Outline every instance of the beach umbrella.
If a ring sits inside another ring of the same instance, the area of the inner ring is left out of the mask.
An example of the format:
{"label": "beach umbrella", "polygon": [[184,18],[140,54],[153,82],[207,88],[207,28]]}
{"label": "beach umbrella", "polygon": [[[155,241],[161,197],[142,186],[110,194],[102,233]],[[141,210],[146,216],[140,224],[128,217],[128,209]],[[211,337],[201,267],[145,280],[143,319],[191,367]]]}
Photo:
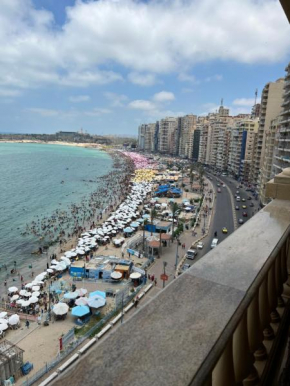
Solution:
{"label": "beach umbrella", "polygon": [[122,274],[119,272],[116,271],[112,272],[110,276],[111,276],[112,279],[116,280],[120,280],[122,278]]}
{"label": "beach umbrella", "polygon": [[57,271],[62,271],[66,269],[67,268],[60,264],[56,266],[55,269]]}
{"label": "beach umbrella", "polygon": [[32,297],[39,297],[40,296],[40,292],[38,291],[36,291],[32,293]]}
{"label": "beach umbrella", "polygon": [[1,312],[0,313],[0,318],[2,319],[7,317],[8,313],[5,311]]}
{"label": "beach umbrella", "polygon": [[23,290],[20,290],[19,294],[22,296],[26,296],[27,291],[25,289],[21,289]]}
{"label": "beach umbrella", "polygon": [[51,265],[51,267],[50,265],[48,269],[55,270],[56,266],[57,265]]}
{"label": "beach umbrella", "polygon": [[0,331],[4,331],[8,329],[8,324],[6,323],[1,323],[0,326]]}
{"label": "beach umbrella", "polygon": [[141,273],[137,272],[134,272],[130,274],[130,278],[133,279],[138,279],[142,276]]}
{"label": "beach umbrella", "polygon": [[133,222],[129,225],[131,226],[129,227],[138,228],[140,224],[137,222]]}
{"label": "beach umbrella", "polygon": [[[32,285],[43,285],[44,283],[44,281],[40,280],[34,280],[32,283]],[[43,273],[46,275],[46,272]]]}
{"label": "beach umbrella", "polygon": [[76,291],[74,292],[68,292],[64,294],[64,298],[67,299],[75,299],[80,296],[79,295]]}
{"label": "beach umbrella", "polygon": [[89,299],[86,297],[81,297],[77,299],[76,298],[75,304],[78,305],[87,305]]}
{"label": "beach umbrella", "polygon": [[39,300],[37,297],[33,296],[32,297],[31,296],[29,300],[30,304],[37,303]]}
{"label": "beach umbrella", "polygon": [[103,297],[99,296],[93,296],[95,297],[90,297],[88,302],[88,306],[94,308],[98,308],[102,307],[106,304],[106,300]]}
{"label": "beach umbrella", "polygon": [[25,303],[25,300],[24,299],[20,299],[16,301],[17,306],[18,305],[21,305],[21,307],[24,301]]}
{"label": "beach umbrella", "polygon": [[74,292],[77,292],[79,296],[83,296],[88,293],[87,289],[83,288],[79,288],[81,289],[78,289]]}
{"label": "beach umbrella", "polygon": [[53,259],[52,261],[51,259],[51,264],[54,264],[56,265],[60,262],[55,259]]}
{"label": "beach umbrella", "polygon": [[63,315],[67,314],[67,313],[69,309],[68,305],[65,303],[60,302],[55,305],[54,305],[52,310],[55,315]]}
{"label": "beach umbrella", "polygon": [[128,227],[124,229],[124,232],[127,233],[131,233],[135,230],[130,227]]}
{"label": "beach umbrella", "polygon": [[99,296],[105,299],[106,299],[106,293],[103,291],[97,291],[99,290],[92,292],[89,294],[90,299],[92,297]]}
{"label": "beach umbrella", "polygon": [[72,312],[71,312],[73,316],[80,317],[84,316],[90,313],[90,310],[88,306],[84,305],[80,305],[72,308]]}
{"label": "beach umbrella", "polygon": [[8,320],[6,319],[2,319],[4,318],[0,319],[0,324],[7,324],[8,322]]}
{"label": "beach umbrella", "polygon": [[28,307],[30,304],[30,300],[23,300],[21,305],[24,307]]}
{"label": "beach umbrella", "polygon": [[55,271],[53,269],[49,268],[47,270],[48,273],[53,273]]}
{"label": "beach umbrella", "polygon": [[145,219],[149,219],[150,217],[150,215],[148,214],[144,214],[142,217]]}
{"label": "beach umbrella", "polygon": [[32,289],[32,291],[39,291],[40,290],[40,286],[33,286]]}
{"label": "beach umbrella", "polygon": [[12,301],[17,301],[15,300],[19,299],[19,295],[13,295],[11,298]]}
{"label": "beach umbrella", "polygon": [[11,325],[17,325],[19,323],[20,319],[18,315],[16,314],[14,314],[10,316],[8,320],[8,323]]}
{"label": "beach umbrella", "polygon": [[18,291],[18,288],[13,286],[14,287],[10,287],[8,290],[8,292],[13,293]]}

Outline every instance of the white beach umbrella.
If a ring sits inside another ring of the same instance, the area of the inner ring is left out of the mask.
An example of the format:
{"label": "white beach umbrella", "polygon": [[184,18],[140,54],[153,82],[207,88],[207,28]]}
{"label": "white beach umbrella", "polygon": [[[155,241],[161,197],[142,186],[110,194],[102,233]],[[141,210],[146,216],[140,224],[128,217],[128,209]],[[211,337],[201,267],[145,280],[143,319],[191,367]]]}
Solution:
{"label": "white beach umbrella", "polygon": [[11,298],[12,301],[17,301],[15,300],[19,299],[19,295],[13,295]]}
{"label": "white beach umbrella", "polygon": [[54,269],[48,268],[47,271],[49,273],[53,273],[54,271]]}
{"label": "white beach umbrella", "polygon": [[38,291],[36,291],[32,293],[32,297],[39,297],[40,296],[40,292]]}
{"label": "white beach umbrella", "polygon": [[1,318],[6,318],[8,314],[6,311],[2,311],[4,312],[0,312],[0,318],[3,319]]}
{"label": "white beach umbrella", "polygon": [[79,295],[77,292],[77,291],[73,292],[68,292],[64,294],[64,298],[67,299],[75,299],[80,296]]}
{"label": "white beach umbrella", "polygon": [[23,300],[22,303],[23,308],[24,307],[28,307],[30,304],[30,300]]}
{"label": "white beach umbrella", "polygon": [[86,305],[88,304],[88,300],[90,300],[86,297],[81,297],[75,300],[75,302],[76,305]]}
{"label": "white beach umbrella", "polygon": [[54,264],[56,265],[60,262],[55,259],[53,259],[52,261],[51,259],[51,264]]}
{"label": "white beach umbrella", "polygon": [[91,298],[89,298],[88,302],[88,306],[94,308],[98,308],[102,307],[106,304],[106,300],[103,297],[99,296],[95,296]]}
{"label": "white beach umbrella", "polygon": [[77,292],[79,296],[83,296],[88,293],[87,289],[83,288],[79,288],[81,289],[78,289],[74,292]]}
{"label": "white beach umbrella", "polygon": [[29,300],[30,304],[36,303],[40,300],[36,297],[32,296]]}
{"label": "white beach umbrella", "polygon": [[4,318],[0,319],[0,324],[7,324],[8,323],[8,319],[2,319]]}
{"label": "white beach umbrella", "polygon": [[14,314],[10,316],[8,320],[8,323],[11,325],[17,325],[19,323],[20,319],[18,315],[16,314]]}
{"label": "white beach umbrella", "polygon": [[8,324],[6,323],[1,323],[0,326],[0,331],[4,331],[8,329]]}
{"label": "white beach umbrella", "polygon": [[22,306],[23,302],[25,302],[25,300],[24,299],[20,299],[16,301],[16,304],[20,306]]}
{"label": "white beach umbrella", "polygon": [[60,264],[56,266],[55,269],[57,271],[62,271],[66,269],[67,268]]}
{"label": "white beach umbrella", "polygon": [[112,272],[110,276],[111,276],[112,279],[117,280],[121,279],[122,278],[122,274],[119,272],[116,271]]}
{"label": "white beach umbrella", "polygon": [[18,288],[13,286],[9,288],[8,291],[8,292],[13,293],[18,291]]}
{"label": "white beach umbrella", "polygon": [[134,272],[130,274],[130,278],[133,279],[138,279],[142,276],[141,273],[137,272]]}
{"label": "white beach umbrella", "polygon": [[[44,283],[44,281],[40,280],[35,280],[31,283],[34,285],[43,285]],[[47,274],[45,271],[43,274],[47,275]]]}
{"label": "white beach umbrella", "polygon": [[55,305],[54,304],[53,310],[52,310],[55,315],[63,315],[67,314],[68,310],[69,310],[69,306],[65,303],[60,302]]}
{"label": "white beach umbrella", "polygon": [[39,291],[40,290],[40,286],[33,286],[32,289],[32,291]]}
{"label": "white beach umbrella", "polygon": [[27,292],[25,289],[21,289],[23,290],[20,290],[19,294],[22,296],[25,296]]}

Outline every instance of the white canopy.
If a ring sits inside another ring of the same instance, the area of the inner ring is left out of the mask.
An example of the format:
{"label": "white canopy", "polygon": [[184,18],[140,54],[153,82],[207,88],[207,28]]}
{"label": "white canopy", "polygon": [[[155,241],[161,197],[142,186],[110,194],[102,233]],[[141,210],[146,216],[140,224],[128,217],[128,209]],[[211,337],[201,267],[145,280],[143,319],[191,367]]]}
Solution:
{"label": "white canopy", "polygon": [[52,310],[55,315],[63,315],[67,314],[68,310],[69,310],[69,306],[65,303],[60,302],[55,305],[54,304],[53,310]]}

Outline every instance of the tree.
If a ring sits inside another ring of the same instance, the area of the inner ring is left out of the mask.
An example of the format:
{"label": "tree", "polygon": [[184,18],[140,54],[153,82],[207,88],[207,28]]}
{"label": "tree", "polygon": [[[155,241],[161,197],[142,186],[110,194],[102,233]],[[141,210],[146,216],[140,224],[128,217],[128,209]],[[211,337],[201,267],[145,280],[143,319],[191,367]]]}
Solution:
{"label": "tree", "polygon": [[178,215],[180,210],[178,204],[175,202],[171,202],[170,207],[171,207],[172,215],[172,242],[174,238],[174,221],[177,216]]}
{"label": "tree", "polygon": [[155,209],[151,209],[150,216],[151,232],[151,237],[153,233],[152,231],[154,223],[153,222],[154,220],[157,216],[157,211]]}

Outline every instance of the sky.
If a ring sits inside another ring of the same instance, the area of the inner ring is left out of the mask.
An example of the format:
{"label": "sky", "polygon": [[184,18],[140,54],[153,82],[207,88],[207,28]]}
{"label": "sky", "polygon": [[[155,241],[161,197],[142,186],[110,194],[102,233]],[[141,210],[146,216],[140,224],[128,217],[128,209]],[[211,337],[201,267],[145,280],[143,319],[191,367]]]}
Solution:
{"label": "sky", "polygon": [[181,116],[187,114],[203,115],[215,111],[223,100],[232,115],[250,112],[257,88],[260,97],[264,85],[285,75],[285,68],[290,60],[290,26],[279,2],[274,0],[68,0],[0,0],[0,132],[23,133],[54,133],[59,130],[70,131],[84,130],[92,134],[137,135],[139,124],[153,122],[167,116]]}

